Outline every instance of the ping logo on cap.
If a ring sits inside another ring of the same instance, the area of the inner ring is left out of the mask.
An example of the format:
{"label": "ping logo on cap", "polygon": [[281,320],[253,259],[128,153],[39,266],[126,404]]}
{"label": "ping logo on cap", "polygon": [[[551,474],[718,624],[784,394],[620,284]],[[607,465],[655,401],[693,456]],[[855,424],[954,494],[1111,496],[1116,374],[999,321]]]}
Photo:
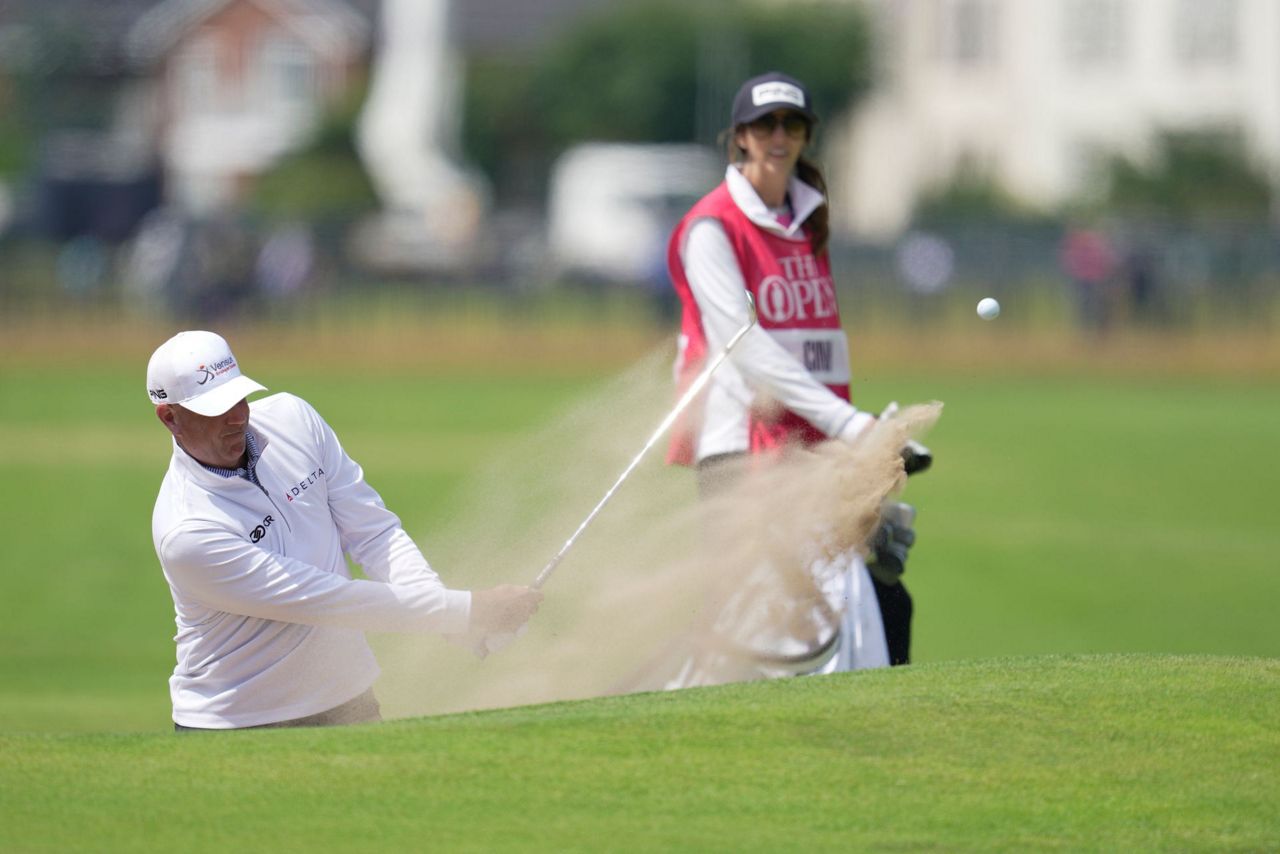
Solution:
{"label": "ping logo on cap", "polygon": [[168,396],[166,392],[163,388],[154,389],[149,387],[148,391],[150,398],[154,401],[161,401],[166,400]]}
{"label": "ping logo on cap", "polygon": [[793,104],[801,108],[806,106],[803,92],[796,86],[783,82],[774,81],[759,84],[753,87],[752,92],[753,105],[757,106],[780,102]]}

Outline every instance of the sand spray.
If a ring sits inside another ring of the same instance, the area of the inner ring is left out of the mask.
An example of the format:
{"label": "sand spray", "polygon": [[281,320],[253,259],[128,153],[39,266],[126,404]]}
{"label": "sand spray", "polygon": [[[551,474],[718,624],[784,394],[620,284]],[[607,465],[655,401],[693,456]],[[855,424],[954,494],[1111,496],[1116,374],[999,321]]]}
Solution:
{"label": "sand spray", "polygon": [[[905,482],[899,450],[907,439],[920,436],[939,418],[940,403],[905,407],[853,443],[830,442],[751,466],[734,488],[709,499],[698,499],[692,471],[663,464],[660,442],[576,543],[545,588],[546,599],[521,639],[481,660],[469,650],[432,636],[371,635],[384,674],[376,687],[386,718],[522,705],[660,688],[677,661],[710,630],[724,601],[762,561],[786,571],[767,574],[758,596],[773,603],[813,596],[813,586],[797,568],[852,548],[862,549],[876,527],[882,502],[901,490]],[[669,354],[664,347],[591,392],[560,415],[501,447],[468,479],[442,525],[417,538],[425,556],[450,587],[481,588],[502,583],[529,584],[627,465],[674,402]],[[756,620],[794,619],[797,608],[751,608]],[[748,633],[773,627],[747,626]],[[741,676],[725,671],[724,682]]]}

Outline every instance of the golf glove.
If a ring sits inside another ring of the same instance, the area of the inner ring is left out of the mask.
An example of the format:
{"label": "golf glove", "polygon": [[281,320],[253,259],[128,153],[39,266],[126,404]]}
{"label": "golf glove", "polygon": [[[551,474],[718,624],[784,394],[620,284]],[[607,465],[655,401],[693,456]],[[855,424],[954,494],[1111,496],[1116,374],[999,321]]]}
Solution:
{"label": "golf glove", "polygon": [[518,638],[523,636],[529,630],[526,622],[513,632],[503,632],[487,635],[479,641],[475,650],[478,657],[483,658],[490,654],[503,650]]}
{"label": "golf glove", "polygon": [[898,585],[904,572],[908,553],[915,540],[914,524],[915,510],[911,505],[899,502],[893,502],[885,505],[882,511],[880,524],[872,538],[870,559],[867,564],[867,569],[876,580],[885,585]]}

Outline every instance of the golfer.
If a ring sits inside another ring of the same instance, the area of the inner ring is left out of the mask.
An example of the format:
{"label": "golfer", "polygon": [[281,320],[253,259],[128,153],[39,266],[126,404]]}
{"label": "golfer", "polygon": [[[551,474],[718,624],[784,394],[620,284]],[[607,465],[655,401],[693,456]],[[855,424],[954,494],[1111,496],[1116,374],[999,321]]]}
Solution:
{"label": "golfer", "polygon": [[[834,438],[853,441],[876,420],[851,404],[849,358],[827,251],[829,228],[824,176],[805,155],[818,119],[804,83],[781,72],[770,72],[745,81],[734,98],[726,139],[729,162],[724,181],[694,205],[674,230],[669,243],[667,267],[683,309],[676,372],[681,391],[748,320],[747,293],[754,298],[759,320],[713,377],[702,404],[673,432],[668,462],[695,466],[701,493],[713,492],[738,475],[741,458]],[[837,655],[823,662],[823,672],[907,662],[912,600],[891,569],[882,581],[873,577],[857,554],[850,554],[842,576],[823,586],[845,621],[843,646]],[[911,536],[908,530],[880,539],[902,559]]]}
{"label": "golfer", "polygon": [[[364,636],[365,631],[435,633],[463,638],[474,647],[491,635],[513,633],[535,613],[542,594],[525,587],[503,586],[476,592],[447,589],[317,411],[298,397],[282,393],[247,402],[247,396],[266,389],[243,374],[226,340],[210,331],[186,331],[156,349],[147,368],[147,392],[159,420],[173,436],[173,454],[153,511],[152,538],[175,606],[177,661],[170,683],[175,729],[230,729],[256,727],[337,725],[381,720],[372,687],[380,671]],[[352,579],[344,555],[360,564],[368,580]]]}

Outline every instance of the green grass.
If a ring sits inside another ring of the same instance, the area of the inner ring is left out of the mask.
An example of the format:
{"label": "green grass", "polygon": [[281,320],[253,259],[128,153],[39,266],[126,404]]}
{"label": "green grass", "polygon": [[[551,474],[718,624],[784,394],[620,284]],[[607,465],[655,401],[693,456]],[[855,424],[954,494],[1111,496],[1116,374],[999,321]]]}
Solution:
{"label": "green grass", "polygon": [[[26,341],[14,354],[0,347],[0,477],[5,556],[0,573],[0,850],[315,850],[514,849],[861,850],[865,849],[1266,850],[1280,846],[1277,780],[1280,528],[1273,519],[1280,463],[1271,448],[1280,418],[1280,378],[1262,357],[1247,372],[1150,370],[1159,341],[1138,341],[1146,366],[1104,365],[1098,353],[1039,352],[1034,365],[993,337],[975,357],[872,360],[859,371],[854,393],[864,407],[938,399],[947,406],[929,441],[938,462],[906,490],[921,515],[907,578],[916,600],[915,668],[452,716],[334,732],[245,733],[226,738],[178,738],[169,733],[167,679],[173,660],[171,604],[150,544],[149,512],[169,454],[166,436],[141,398],[141,367],[156,337],[123,337],[106,331],[101,351]],[[641,348],[613,343],[578,364],[571,324],[503,349],[500,324],[471,351],[456,331],[438,361],[407,326],[400,343],[369,328],[376,364],[325,339],[314,353],[261,336],[243,356],[257,379],[313,401],[429,555],[472,474],[497,451],[592,395]],[[385,358],[404,345],[414,358]]]}
{"label": "green grass", "polygon": [[337,730],[245,732],[226,735],[0,735],[0,851],[272,850],[615,850],[764,851],[791,850],[1268,850],[1280,845],[1279,661],[1241,658],[1146,656],[1055,657],[957,663],[472,713]]}
{"label": "green grass", "polygon": [[[915,657],[920,662],[1045,653],[1148,652],[1280,656],[1280,623],[1273,615],[1280,596],[1280,527],[1271,519],[1280,461],[1270,450],[1280,415],[1280,381],[1197,378],[1178,382],[1123,374],[1022,376],[943,366],[936,370],[867,371],[854,390],[865,407],[939,398],[947,407],[929,442],[937,453],[936,469],[912,481],[906,495],[919,507],[919,538],[906,576],[917,602]],[[166,675],[172,666],[172,611],[149,538],[149,511],[167,460],[167,438],[141,398],[137,358],[99,359],[89,371],[73,360],[65,367],[0,364],[0,480],[0,518],[5,519],[6,559],[0,578],[0,730],[77,731],[162,730],[168,719]],[[378,372],[356,363],[341,370],[308,368],[282,356],[260,357],[252,372],[276,389],[292,389],[324,412],[390,505],[425,544],[450,519],[451,503],[468,477],[491,453],[584,398],[618,365],[605,361],[577,372],[545,371],[515,354],[518,372],[467,374],[406,363]]]}
{"label": "green grass", "polygon": [[1201,380],[1175,382],[1119,377],[1008,379],[969,377],[914,383],[889,380],[882,385],[909,399],[936,397],[946,402],[943,418],[929,440],[937,452],[937,466],[908,487],[908,496],[919,505],[919,540],[907,577],[920,602],[918,651],[925,660],[1016,653],[1137,651],[1280,655],[1280,624],[1268,616],[1269,603],[1280,601],[1280,575],[1273,571],[1280,551],[1280,526],[1274,525],[1271,484],[1280,482],[1280,461],[1267,451],[1280,420],[1280,384]]}

